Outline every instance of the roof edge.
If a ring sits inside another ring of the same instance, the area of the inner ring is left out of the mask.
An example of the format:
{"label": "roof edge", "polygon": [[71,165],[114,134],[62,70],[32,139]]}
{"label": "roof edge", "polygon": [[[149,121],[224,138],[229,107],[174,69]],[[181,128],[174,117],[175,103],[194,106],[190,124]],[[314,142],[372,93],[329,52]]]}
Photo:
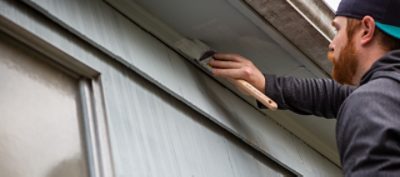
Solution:
{"label": "roof edge", "polygon": [[315,64],[327,73],[331,73],[332,64],[326,59],[326,55],[329,44],[334,35],[334,30],[330,23],[334,17],[334,13],[325,3],[320,0],[305,0],[301,1],[295,0],[242,0],[268,23],[278,31],[288,40],[301,51]]}

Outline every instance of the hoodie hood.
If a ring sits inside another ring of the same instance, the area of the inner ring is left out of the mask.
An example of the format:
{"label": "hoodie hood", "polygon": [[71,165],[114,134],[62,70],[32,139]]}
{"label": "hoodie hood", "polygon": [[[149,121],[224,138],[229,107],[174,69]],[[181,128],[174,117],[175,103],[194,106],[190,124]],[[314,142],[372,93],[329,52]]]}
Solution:
{"label": "hoodie hood", "polygon": [[361,80],[360,85],[362,85],[370,81],[375,79],[384,77],[392,79],[397,81],[400,82],[400,50],[396,50],[389,52],[380,59],[375,62],[368,71],[364,75]]}

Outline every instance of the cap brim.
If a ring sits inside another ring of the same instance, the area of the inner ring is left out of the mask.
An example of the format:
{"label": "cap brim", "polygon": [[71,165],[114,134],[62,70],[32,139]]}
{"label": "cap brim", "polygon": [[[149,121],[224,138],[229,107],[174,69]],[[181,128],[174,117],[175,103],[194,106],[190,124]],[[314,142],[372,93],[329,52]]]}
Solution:
{"label": "cap brim", "polygon": [[394,38],[400,39],[400,27],[395,26],[391,25],[383,24],[379,22],[376,22],[376,26],[383,31],[391,36],[396,37]]}

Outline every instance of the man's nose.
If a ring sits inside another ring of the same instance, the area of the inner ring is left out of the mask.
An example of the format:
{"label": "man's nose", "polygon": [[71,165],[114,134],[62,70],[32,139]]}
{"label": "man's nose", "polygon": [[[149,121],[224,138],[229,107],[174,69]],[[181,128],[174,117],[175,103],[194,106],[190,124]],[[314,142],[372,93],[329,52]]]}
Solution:
{"label": "man's nose", "polygon": [[328,47],[328,51],[331,52],[335,51],[334,50],[334,46],[331,42]]}

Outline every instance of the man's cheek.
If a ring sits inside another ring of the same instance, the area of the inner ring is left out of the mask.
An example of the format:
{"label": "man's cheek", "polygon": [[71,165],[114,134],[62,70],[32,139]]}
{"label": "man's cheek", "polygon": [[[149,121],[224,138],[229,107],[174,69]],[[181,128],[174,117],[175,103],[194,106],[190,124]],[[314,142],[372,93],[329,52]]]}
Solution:
{"label": "man's cheek", "polygon": [[327,54],[327,58],[333,63],[335,63],[335,56],[333,51],[329,51]]}

